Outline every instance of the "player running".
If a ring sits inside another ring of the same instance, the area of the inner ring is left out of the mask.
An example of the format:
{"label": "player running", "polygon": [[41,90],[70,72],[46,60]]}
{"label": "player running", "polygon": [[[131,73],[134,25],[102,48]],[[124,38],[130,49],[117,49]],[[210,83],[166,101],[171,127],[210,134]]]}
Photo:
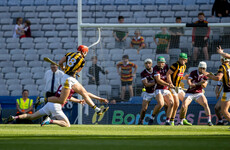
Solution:
{"label": "player running", "polygon": [[143,125],[143,120],[149,104],[153,97],[155,97],[155,92],[154,94],[155,88],[155,82],[153,70],[152,63],[152,61],[149,57],[147,60],[146,58],[144,62],[145,64],[145,71],[144,69],[141,73],[141,78],[143,79],[141,79],[146,91],[144,92],[143,93],[143,97],[142,108],[140,114],[140,118],[138,123],[139,125]]}
{"label": "player running", "polygon": [[172,114],[173,108],[173,98],[170,91],[169,92],[168,87],[172,88],[174,87],[173,84],[165,82],[167,81],[166,74],[168,70],[168,66],[167,65],[164,57],[160,56],[157,59],[157,64],[153,69],[154,77],[156,81],[157,85],[156,86],[156,90],[155,92],[156,96],[157,104],[154,108],[153,113],[150,119],[148,124],[151,125],[152,125],[156,115],[164,105],[166,102],[167,107],[166,116],[166,121],[165,125],[171,125],[170,123],[170,119]]}
{"label": "player running", "polygon": [[200,62],[198,66],[198,70],[195,70],[191,72],[188,78],[187,82],[189,86],[189,88],[186,92],[186,93],[183,103],[182,101],[182,105],[180,113],[180,117],[181,121],[180,125],[193,125],[190,123],[185,119],[187,112],[188,107],[192,101],[193,100],[194,100],[202,106],[204,107],[205,113],[207,117],[208,115],[208,125],[211,126],[213,125],[211,121],[211,114],[209,106],[206,98],[202,91],[202,89],[206,87],[208,83],[207,80],[209,78],[202,73],[207,67],[207,65],[204,61]]}
{"label": "player running", "polygon": [[[83,45],[80,45],[77,50],[79,51],[77,52],[70,52],[65,55],[59,62],[59,64],[64,71],[65,73],[61,81],[62,87],[63,87],[61,91],[60,97],[49,97],[48,102],[50,102],[64,104],[72,88],[76,93],[80,94],[88,105],[93,108],[98,115],[101,115],[109,109],[109,107],[107,107],[103,109],[98,108],[91,99],[90,97],[92,97],[92,94],[88,93],[82,85],[77,81],[75,77],[77,73],[79,73],[82,69],[84,67],[85,61],[84,59],[88,52],[88,47]],[[66,63],[65,67],[62,65],[65,63],[66,61]]]}
{"label": "player running", "polygon": [[176,92],[176,89],[170,89],[171,92],[173,96],[174,101],[174,105],[172,115],[170,121],[171,125],[174,125],[174,119],[176,115],[177,111],[178,108],[180,103],[179,100],[183,101],[185,94],[185,92],[181,89],[180,84],[181,80],[187,80],[185,79],[189,76],[184,76],[184,73],[186,69],[187,58],[187,54],[183,53],[180,53],[179,58],[179,59],[176,63],[172,64],[166,75],[167,77],[167,81],[172,84],[179,89]]}
{"label": "player running", "polygon": [[[225,118],[229,121],[230,121],[230,113],[228,112],[230,105],[230,76],[229,78],[230,73],[229,70],[230,72],[229,60],[227,61],[225,61],[219,68],[218,72],[216,76],[210,73],[204,72],[209,78],[216,81],[220,81],[222,78],[223,84],[223,92],[221,100],[221,111]],[[217,52],[222,56],[227,59],[230,59],[230,54],[224,53],[220,45],[217,49]]]}

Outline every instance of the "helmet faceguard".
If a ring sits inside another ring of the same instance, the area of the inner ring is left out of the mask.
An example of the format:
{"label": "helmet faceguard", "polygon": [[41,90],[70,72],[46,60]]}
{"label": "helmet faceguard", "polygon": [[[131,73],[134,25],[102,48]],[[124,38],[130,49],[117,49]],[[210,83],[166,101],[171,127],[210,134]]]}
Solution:
{"label": "helmet faceguard", "polygon": [[81,53],[85,58],[88,52],[89,47],[88,49],[88,47],[84,45],[80,45],[77,50],[80,52],[81,52]]}

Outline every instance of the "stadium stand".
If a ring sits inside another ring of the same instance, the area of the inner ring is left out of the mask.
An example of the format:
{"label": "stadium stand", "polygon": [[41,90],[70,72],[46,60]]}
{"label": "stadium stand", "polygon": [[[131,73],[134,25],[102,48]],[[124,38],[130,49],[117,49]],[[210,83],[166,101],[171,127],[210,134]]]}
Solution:
{"label": "stadium stand", "polygon": [[[77,32],[77,5],[77,0],[2,0],[0,2],[0,55],[0,69],[3,74],[2,78],[7,86],[0,90],[0,95],[10,95],[15,96],[22,93],[15,90],[9,85],[15,82],[21,88],[34,83],[39,84],[38,92],[34,89],[32,93],[36,94],[42,92],[42,84],[45,84],[42,80],[45,68],[49,67],[49,63],[43,63],[42,58],[48,57],[57,61],[68,51],[76,50]],[[88,23],[117,23],[117,16],[122,15],[126,18],[124,22],[131,23],[170,23],[174,22],[176,16],[182,16],[182,22],[191,22],[197,19],[197,12],[204,11],[207,17],[207,21],[212,22],[230,22],[229,18],[211,18],[211,10],[213,1],[205,0],[117,0],[87,0],[83,2],[83,22]],[[138,73],[143,67],[142,63],[144,59],[149,58],[150,54],[154,54],[156,46],[153,42],[153,35],[158,32],[157,28],[150,32],[146,29],[141,30],[142,34],[145,38],[146,45],[146,49],[141,50],[139,55],[136,55],[136,51],[131,49],[115,49],[114,43],[114,39],[110,30],[102,30],[102,42],[104,45],[104,49],[94,49],[95,53],[103,55],[98,55],[98,60],[103,61],[99,64],[108,69],[109,73],[106,78],[111,86],[107,92],[110,97],[116,96],[121,82],[117,80],[116,68],[116,63],[121,60],[122,55],[127,54],[130,56],[130,60],[135,62],[139,66]],[[12,39],[15,18],[19,16],[28,19],[32,22],[31,28],[33,38]],[[170,50],[170,55],[164,55],[170,64],[177,59],[177,54],[186,49],[192,47],[186,43],[191,43],[191,29],[185,29],[185,36],[181,36],[181,49],[174,50]],[[83,42],[87,43],[91,43],[95,41],[97,34],[95,31],[89,29],[83,33]],[[219,64],[219,55],[212,54],[207,64],[215,70]],[[91,54],[90,54],[85,59],[91,63]],[[221,34],[220,29],[214,32],[216,35]],[[130,31],[129,38],[133,36],[134,31]],[[85,78],[84,85],[87,85],[87,78]],[[214,88],[211,87],[206,90],[210,91]],[[94,88],[86,86],[89,90]],[[97,87],[99,91],[104,88]],[[188,72],[193,69],[189,67]],[[154,55],[154,59],[159,55]],[[113,92],[115,88],[117,91]],[[99,92],[93,91],[95,93]],[[216,85],[211,83],[209,84]]]}

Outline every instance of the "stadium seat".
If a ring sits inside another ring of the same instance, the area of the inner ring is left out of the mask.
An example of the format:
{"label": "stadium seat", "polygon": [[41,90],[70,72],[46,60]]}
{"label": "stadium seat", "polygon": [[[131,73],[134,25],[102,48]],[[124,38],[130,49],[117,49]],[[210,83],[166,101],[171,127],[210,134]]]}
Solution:
{"label": "stadium seat", "polygon": [[[185,10],[190,11],[196,11],[200,8],[199,7],[198,5],[186,5],[186,6]],[[199,11],[197,14],[198,16]]]}
{"label": "stadium seat", "polygon": [[37,5],[46,5],[47,4],[47,0],[35,0],[34,4]]}
{"label": "stadium seat", "polygon": [[63,48],[66,49],[76,49],[77,45],[75,42],[67,42],[69,43],[64,43],[64,44]]}
{"label": "stadium seat", "polygon": [[14,89],[16,90],[12,90],[10,95],[13,96],[21,96],[22,94],[22,89]]}
{"label": "stadium seat", "polygon": [[11,51],[10,49],[10,54],[23,54],[24,51],[21,49],[12,49]]}
{"label": "stadium seat", "polygon": [[30,42],[26,43],[22,43],[21,46],[22,49],[33,49],[35,44],[33,43],[28,43]]}
{"label": "stadium seat", "polygon": [[165,18],[164,23],[175,23],[175,18]]}
{"label": "stadium seat", "polygon": [[[74,1],[75,0],[61,0],[61,5],[73,5]],[[66,10],[65,8],[64,10]]]}
{"label": "stadium seat", "polygon": [[63,12],[53,12],[52,14],[52,18],[64,18],[65,17],[65,13]]}
{"label": "stadium seat", "polygon": [[[12,31],[13,30],[15,25],[2,25],[2,31]],[[19,41],[16,37],[15,39],[12,38],[11,37],[12,41],[11,43],[14,43],[16,40]]]}
{"label": "stadium seat", "polygon": [[182,4],[182,0],[169,0],[169,4],[174,5],[181,5]]}
{"label": "stadium seat", "polygon": [[210,23],[219,23],[220,21],[220,19],[218,18],[209,18],[206,20]]}
{"label": "stadium seat", "polygon": [[17,84],[16,85],[20,84],[20,80],[18,79],[8,79],[6,82],[7,85]]}
{"label": "stadium seat", "polygon": [[195,0],[183,0],[183,5],[195,5]]}
{"label": "stadium seat", "polygon": [[[178,11],[175,13],[175,17],[187,17],[188,15],[188,11]],[[175,19],[174,18],[174,20],[175,20]]]}
{"label": "stadium seat", "polygon": [[150,21],[150,23],[162,23],[164,20],[164,18],[151,18]]}
{"label": "stadium seat", "polygon": [[[0,2],[0,6],[3,6],[7,5],[7,0],[1,0]],[[3,7],[3,8],[4,8],[5,7]]]}
{"label": "stadium seat", "polygon": [[[199,10],[202,11],[210,11],[212,9],[212,5],[200,5],[200,6]],[[206,15],[206,14],[205,13],[205,15]]]}
{"label": "stadium seat", "polygon": [[16,61],[16,60],[21,61],[19,60],[24,60],[24,56],[25,58],[24,54],[12,54],[11,56],[11,60]]}
{"label": "stadium seat", "polygon": [[135,11],[143,11],[144,10],[144,6],[142,5],[132,5],[131,7],[131,11],[137,12]]}
{"label": "stadium seat", "polygon": [[29,63],[29,67],[41,67],[42,66],[42,62],[40,61],[30,61]]}
{"label": "stadium seat", "polygon": [[100,95],[104,93],[104,91],[107,96],[108,99],[111,95],[111,89],[112,91],[111,85],[100,85],[99,84],[98,89]]}
{"label": "stadium seat", "polygon": [[117,7],[117,11],[130,11],[130,5],[118,5]]}
{"label": "stadium seat", "polygon": [[[67,23],[67,19],[65,18],[55,18],[54,20],[54,24],[66,24]],[[69,27],[68,25],[64,26],[68,28],[65,28],[66,31],[67,29],[68,31]],[[58,28],[58,26],[56,26],[56,31]]]}
{"label": "stadium seat", "polygon": [[156,0],[155,4],[156,3],[158,5],[167,5],[168,4],[168,0]]}
{"label": "stadium seat", "polygon": [[47,5],[51,5],[49,6],[55,5],[59,5],[60,4],[60,0],[48,0]]}
{"label": "stadium seat", "polygon": [[2,13],[1,11],[0,16],[1,20],[3,18],[10,18],[11,17],[11,13],[6,12],[8,13],[4,12]]}
{"label": "stadium seat", "polygon": [[[68,6],[64,6],[63,9],[64,12],[72,12],[77,10],[77,7],[73,5],[66,5]],[[63,0],[64,2],[68,2],[68,0]],[[70,1],[71,1],[72,0],[70,0]]]}
{"label": "stadium seat", "polygon": [[98,95],[98,93],[97,86],[95,85],[85,85],[85,88],[87,91],[96,95]]}
{"label": "stadium seat", "polygon": [[43,61],[44,57],[47,57],[51,59],[52,61],[54,56],[53,54],[43,54],[40,56],[40,60]]}
{"label": "stadium seat", "polygon": [[196,4],[200,5],[203,4],[208,4],[210,2],[207,0],[196,0]]}
{"label": "stadium seat", "polygon": [[40,55],[45,54],[51,54],[51,50],[49,49],[39,49],[37,53],[38,54]]}
{"label": "stadium seat", "polygon": [[24,66],[22,67],[18,67],[17,70],[18,73],[29,72],[30,72],[31,68]]}
{"label": "stadium seat", "polygon": [[[47,39],[43,37],[36,37],[38,38],[34,38],[34,42],[37,43],[43,43],[43,44],[47,42]],[[35,44],[35,46],[36,46],[36,45]]]}
{"label": "stadium seat", "polygon": [[34,5],[34,0],[22,0],[21,2],[21,6],[30,6]]}
{"label": "stadium seat", "polygon": [[44,49],[48,48],[48,43],[36,43],[35,45],[35,49]]}
{"label": "stadium seat", "polygon": [[5,74],[5,79],[15,79],[16,78],[17,79],[18,78],[18,74],[15,72],[10,72]]}
{"label": "stadium seat", "polygon": [[30,97],[31,96],[38,96],[39,94],[40,93],[36,90],[29,90]]}
{"label": "stadium seat", "polygon": [[8,0],[8,1],[7,5],[10,6],[19,6],[21,1],[15,0]]}
{"label": "stadium seat", "polygon": [[65,17],[66,18],[77,18],[76,12],[66,12]]}
{"label": "stadium seat", "polygon": [[22,67],[27,66],[27,62],[25,61],[14,61],[14,65],[12,66],[17,67]]}
{"label": "stadium seat", "polygon": [[46,31],[45,33],[45,37],[57,37],[58,35],[58,31]]}
{"label": "stadium seat", "polygon": [[44,31],[33,31],[33,37],[43,37],[44,35]]}
{"label": "stadium seat", "polygon": [[[8,54],[8,50],[6,49],[0,49],[0,54]],[[2,44],[1,42],[0,45]]]}
{"label": "stadium seat", "polygon": [[214,61],[219,61],[220,59],[220,55],[218,54],[212,54],[211,56],[211,60]]}
{"label": "stadium seat", "polygon": [[35,54],[26,54],[25,60],[30,61],[38,60],[39,59],[39,55]]}
{"label": "stadium seat", "polygon": [[3,67],[1,72],[4,73],[15,72],[15,68],[13,67]]}
{"label": "stadium seat", "polygon": [[105,16],[109,18],[109,15],[111,15],[111,17],[115,17],[113,16],[117,13],[113,12],[108,12],[107,15],[108,13],[108,17],[105,12],[93,12],[95,13],[89,12],[85,12],[87,13],[84,13],[83,17],[86,18],[91,18],[92,15],[92,18],[104,18]]}
{"label": "stadium seat", "polygon": [[[5,67],[6,66],[10,67],[13,66],[13,62],[11,60],[10,62],[10,58],[9,60],[0,61],[0,67]],[[0,57],[1,59],[1,55],[5,55],[3,54],[1,54]],[[1,78],[1,74],[0,76]],[[7,56],[8,56],[8,55],[7,54]]]}
{"label": "stadium seat", "polygon": [[32,74],[29,72],[23,72],[19,74],[19,79],[31,79],[32,78]]}
{"label": "stadium seat", "polygon": [[53,18],[41,18],[40,23],[41,24],[52,24],[53,22]]}
{"label": "stadium seat", "polygon": [[20,48],[20,44],[18,43],[8,43],[7,45],[7,49],[16,49]]}
{"label": "stadium seat", "polygon": [[160,5],[158,8],[158,10],[163,11],[170,11],[171,9],[171,5]]}
{"label": "stadium seat", "polygon": [[33,75],[33,79],[43,79],[44,77],[44,72],[38,72]]}
{"label": "stadium seat", "polygon": [[43,86],[43,90],[45,86],[45,82],[46,83],[44,79],[37,79],[36,82],[36,84],[40,86],[40,85]]}
{"label": "stadium seat", "polygon": [[172,11],[163,11],[161,14],[162,17],[173,17],[174,16],[174,12]]}
{"label": "stadium seat", "polygon": [[51,5],[49,9],[50,12],[62,12],[63,6],[59,5],[60,6],[55,5]]}
{"label": "stadium seat", "polygon": [[6,44],[5,43],[1,43],[0,45],[0,49],[2,49],[6,48]]}
{"label": "stadium seat", "polygon": [[42,30],[45,31],[51,31],[55,30],[55,25],[51,25],[50,24],[46,25],[43,25]]}
{"label": "stadium seat", "polygon": [[70,37],[72,32],[70,31],[60,31],[58,35],[60,37]]}

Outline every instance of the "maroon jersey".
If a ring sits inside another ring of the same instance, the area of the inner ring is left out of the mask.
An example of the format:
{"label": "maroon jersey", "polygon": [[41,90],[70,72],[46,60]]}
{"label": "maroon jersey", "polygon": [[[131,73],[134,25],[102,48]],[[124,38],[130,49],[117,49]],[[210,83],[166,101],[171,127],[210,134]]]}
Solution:
{"label": "maroon jersey", "polygon": [[[144,69],[141,73],[141,80],[147,79],[148,82],[151,83],[155,81],[154,76],[153,70],[152,72],[149,72],[149,71],[145,69],[145,71]],[[153,93],[155,90],[155,85],[150,87],[145,87],[147,93]]]}
{"label": "maroon jersey", "polygon": [[[208,76],[202,75],[204,74],[200,75],[199,74],[198,70],[195,70],[191,72],[189,78],[187,79],[192,79],[191,82],[195,84],[201,82],[199,81],[206,80],[206,82],[208,78],[206,77]],[[202,93],[202,89],[203,89],[201,85],[197,85],[197,86],[193,88],[189,88],[186,92],[187,93]]]}
{"label": "maroon jersey", "polygon": [[[162,70],[161,68],[160,68],[156,65],[153,69],[154,76],[156,76],[160,75],[160,79],[166,82],[167,82],[167,79],[166,74],[168,70],[168,66],[166,63]],[[164,85],[157,84],[156,89],[168,89],[168,86],[164,86]]]}
{"label": "maroon jersey", "polygon": [[[56,97],[60,97],[61,92],[62,88],[62,86],[61,84],[58,88],[58,89],[55,94]],[[75,92],[72,88],[70,91],[70,93],[67,99],[70,99]],[[65,104],[61,105],[64,106],[67,102],[66,100]]]}

